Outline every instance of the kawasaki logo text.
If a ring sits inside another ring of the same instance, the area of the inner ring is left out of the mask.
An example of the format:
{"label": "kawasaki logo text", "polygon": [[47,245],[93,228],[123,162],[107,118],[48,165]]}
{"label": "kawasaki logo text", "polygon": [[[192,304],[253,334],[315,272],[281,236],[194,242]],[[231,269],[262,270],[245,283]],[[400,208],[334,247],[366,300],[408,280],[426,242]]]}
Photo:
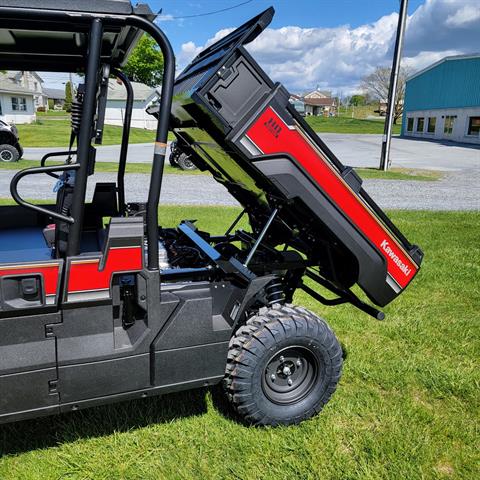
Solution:
{"label": "kawasaki logo text", "polygon": [[410,275],[411,269],[406,264],[401,261],[397,254],[394,253],[394,252],[389,245],[388,241],[384,239],[381,244],[381,248],[385,251],[387,255],[399,268],[408,278],[409,273]]}

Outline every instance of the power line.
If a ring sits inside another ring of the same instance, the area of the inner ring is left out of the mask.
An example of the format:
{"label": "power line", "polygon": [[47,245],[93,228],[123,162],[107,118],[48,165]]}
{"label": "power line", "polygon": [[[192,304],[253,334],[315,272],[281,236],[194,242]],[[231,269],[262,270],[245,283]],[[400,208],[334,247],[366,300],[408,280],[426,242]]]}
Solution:
{"label": "power line", "polygon": [[181,19],[185,19],[198,17],[202,17],[216,14],[228,11],[242,6],[250,3],[254,0],[247,0],[245,1],[240,3],[232,6],[217,10],[209,12],[191,15],[181,16],[168,16],[168,18],[174,20]]}

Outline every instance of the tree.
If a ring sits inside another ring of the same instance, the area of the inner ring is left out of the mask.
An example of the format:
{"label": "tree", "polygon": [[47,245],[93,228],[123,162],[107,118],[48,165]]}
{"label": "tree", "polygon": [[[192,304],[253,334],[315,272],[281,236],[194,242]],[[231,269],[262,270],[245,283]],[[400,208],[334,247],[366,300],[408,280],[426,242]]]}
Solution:
{"label": "tree", "polygon": [[64,108],[66,112],[71,112],[72,102],[72,89],[71,82],[68,81],[65,85],[65,97]]}
{"label": "tree", "polygon": [[[391,69],[384,67],[377,67],[374,72],[364,77],[361,85],[362,89],[381,102],[387,102],[391,75]],[[395,99],[394,124],[396,124],[397,120],[402,116],[406,82],[409,72],[406,68],[401,68],[399,74]]]}
{"label": "tree", "polygon": [[350,100],[350,105],[357,106],[362,106],[366,104],[366,100],[364,95],[358,94],[353,94]]}
{"label": "tree", "polygon": [[156,87],[162,82],[163,67],[164,63],[162,54],[155,41],[151,36],[144,34],[130,55],[128,60],[123,70],[132,81],[140,82],[152,87]]}

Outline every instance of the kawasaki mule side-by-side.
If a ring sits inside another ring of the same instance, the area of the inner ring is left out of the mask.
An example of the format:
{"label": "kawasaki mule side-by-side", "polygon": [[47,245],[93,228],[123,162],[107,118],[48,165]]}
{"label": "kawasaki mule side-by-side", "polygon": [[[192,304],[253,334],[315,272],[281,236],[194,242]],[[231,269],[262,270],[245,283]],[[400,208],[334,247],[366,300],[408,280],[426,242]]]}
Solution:
{"label": "kawasaki mule side-by-side", "polygon": [[[132,6],[129,0],[42,1],[3,0],[0,9],[0,70],[83,72],[85,77],[72,106],[71,149],[46,155],[38,166],[19,171],[11,182],[11,194],[17,205],[0,207],[0,423],[224,382],[226,393],[236,411],[246,422],[259,425],[292,424],[313,416],[329,400],[341,376],[342,347],[325,321],[304,308],[292,304],[295,291],[301,289],[326,306],[347,303],[378,319],[384,318],[379,308],[394,300],[414,278],[422,262],[422,250],[409,242],[365,192],[361,180],[351,168],[343,166],[289,103],[289,95],[281,85],[273,83],[243,47],[268,27],[274,12],[270,8],[200,53],[175,80],[175,59],[170,45],[147,5]],[[196,167],[211,174],[244,208],[221,235],[212,235],[192,220],[183,220],[176,229],[158,226],[158,206],[169,128]],[[159,107],[150,112],[159,119],[150,182],[145,204],[125,202],[125,172],[133,99],[131,84],[121,68],[144,31],[155,39],[165,58]],[[94,181],[96,144],[101,143],[109,77],[120,78],[128,94],[116,183],[96,183],[91,201],[86,201],[87,181]],[[19,187],[33,186],[38,176],[51,176],[57,199],[49,205],[31,203],[19,194]],[[361,300],[352,289],[357,284],[370,300]],[[239,229],[240,216],[248,220],[249,228]]]}

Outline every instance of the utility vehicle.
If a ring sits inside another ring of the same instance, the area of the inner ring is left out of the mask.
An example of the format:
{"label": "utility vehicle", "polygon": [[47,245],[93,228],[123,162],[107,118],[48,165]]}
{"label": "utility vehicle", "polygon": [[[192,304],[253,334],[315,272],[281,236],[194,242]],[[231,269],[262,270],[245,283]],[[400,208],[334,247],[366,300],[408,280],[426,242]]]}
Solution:
{"label": "utility vehicle", "polygon": [[[384,319],[380,308],[395,299],[415,277],[423,257],[420,249],[410,243],[364,191],[361,180],[351,168],[344,167],[290,105],[287,90],[272,82],[244,48],[270,23],[274,12],[271,7],[199,54],[176,79],[173,50],[147,5],[132,6],[129,0],[39,0],[3,0],[0,9],[0,69],[81,72],[85,75],[72,107],[71,149],[46,155],[38,166],[17,172],[11,183],[11,194],[17,205],[0,207],[0,422],[5,422],[221,383],[241,419],[256,425],[294,424],[313,416],[329,400],[339,381],[342,365],[342,347],[325,321],[313,313],[292,303],[296,289],[301,289],[326,306],[347,303],[378,319]],[[197,167],[210,173],[244,208],[220,236],[207,233],[192,219],[183,220],[176,228],[159,226],[157,216],[169,127]],[[131,84],[121,68],[144,31],[154,38],[165,57],[161,101],[156,112],[158,126],[149,188],[145,203],[126,203],[125,172],[133,100]],[[95,146],[101,141],[109,77],[119,77],[128,92],[116,183],[96,183],[92,199],[86,197],[87,181],[94,182]],[[30,188],[43,175],[50,175],[57,199],[50,205],[32,203],[19,193],[19,184]],[[356,284],[369,298],[362,301],[352,289]],[[242,215],[248,220],[249,228],[237,228]]]}
{"label": "utility vehicle", "polygon": [[0,161],[7,162],[15,162],[19,160],[23,155],[23,149],[20,144],[19,138],[18,131],[15,125],[11,125],[1,120],[0,121]]}
{"label": "utility vehicle", "polygon": [[170,149],[169,162],[172,167],[180,169],[186,171],[196,170],[197,168],[191,158],[191,155],[188,154],[181,149],[177,141],[172,141],[170,145]]}

